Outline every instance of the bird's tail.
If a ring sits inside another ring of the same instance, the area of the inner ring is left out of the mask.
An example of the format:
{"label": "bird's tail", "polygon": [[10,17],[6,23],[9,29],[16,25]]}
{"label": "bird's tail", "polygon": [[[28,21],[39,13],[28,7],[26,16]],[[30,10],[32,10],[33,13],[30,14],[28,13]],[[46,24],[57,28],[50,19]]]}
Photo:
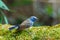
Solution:
{"label": "bird's tail", "polygon": [[17,23],[17,25],[15,25],[9,28],[9,30],[18,29],[20,27]]}

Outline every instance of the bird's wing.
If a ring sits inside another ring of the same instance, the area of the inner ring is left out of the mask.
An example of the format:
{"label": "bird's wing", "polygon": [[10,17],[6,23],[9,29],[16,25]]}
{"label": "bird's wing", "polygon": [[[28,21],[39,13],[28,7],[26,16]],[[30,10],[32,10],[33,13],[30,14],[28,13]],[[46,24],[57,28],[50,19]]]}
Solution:
{"label": "bird's wing", "polygon": [[28,20],[23,21],[20,25],[23,25],[30,24],[30,21]]}
{"label": "bird's wing", "polygon": [[20,30],[24,30],[26,27],[26,25],[19,25],[21,26],[17,29]]}
{"label": "bird's wing", "polygon": [[27,20],[21,23],[19,28],[17,29],[22,30],[26,28],[30,27],[30,22]]}
{"label": "bird's wing", "polygon": [[28,24],[23,24],[19,26],[22,27],[26,28],[30,27],[30,23],[26,23]]}

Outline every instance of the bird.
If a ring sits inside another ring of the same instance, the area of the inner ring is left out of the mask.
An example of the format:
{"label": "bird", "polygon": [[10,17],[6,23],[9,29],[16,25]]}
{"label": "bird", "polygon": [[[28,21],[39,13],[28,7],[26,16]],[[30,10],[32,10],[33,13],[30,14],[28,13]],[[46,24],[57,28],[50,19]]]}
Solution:
{"label": "bird", "polygon": [[10,11],[9,10],[9,9],[6,5],[2,0],[0,0],[0,8],[6,10]]}
{"label": "bird", "polygon": [[34,22],[35,22],[39,19],[35,16],[31,16],[31,17],[27,19],[20,24],[15,25],[9,28],[9,30],[15,29],[16,28],[18,30],[24,30],[25,29],[33,26]]}

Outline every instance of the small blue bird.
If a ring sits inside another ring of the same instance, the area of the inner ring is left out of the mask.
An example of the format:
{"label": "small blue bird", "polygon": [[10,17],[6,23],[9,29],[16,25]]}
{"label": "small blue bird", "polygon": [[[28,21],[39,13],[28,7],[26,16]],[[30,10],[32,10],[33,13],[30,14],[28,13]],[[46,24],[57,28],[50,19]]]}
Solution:
{"label": "small blue bird", "polygon": [[34,16],[31,16],[31,17],[24,21],[19,25],[15,25],[15,26],[9,28],[9,30],[11,30],[15,28],[19,30],[25,30],[23,29],[31,27],[38,18]]}

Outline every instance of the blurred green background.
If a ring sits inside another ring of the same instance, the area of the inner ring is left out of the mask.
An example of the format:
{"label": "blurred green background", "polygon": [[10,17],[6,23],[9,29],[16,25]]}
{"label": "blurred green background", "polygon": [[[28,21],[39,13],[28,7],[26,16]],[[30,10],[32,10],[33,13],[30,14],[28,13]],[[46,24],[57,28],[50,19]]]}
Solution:
{"label": "blurred green background", "polygon": [[[34,25],[34,26],[47,25],[51,26],[52,25],[59,24],[60,22],[60,18],[59,13],[60,15],[59,10],[59,3],[57,3],[58,1],[55,2],[55,3],[51,1],[47,0],[46,1],[44,0],[2,0],[8,7],[10,10],[10,11],[3,10],[4,13],[6,14],[9,24],[19,24],[23,21],[31,16],[33,16],[33,15],[38,17],[39,19]],[[5,23],[3,20],[3,25]],[[2,20],[1,17],[0,19]],[[57,6],[57,4],[58,4],[58,5]],[[56,7],[55,8],[55,6],[56,6]]]}

